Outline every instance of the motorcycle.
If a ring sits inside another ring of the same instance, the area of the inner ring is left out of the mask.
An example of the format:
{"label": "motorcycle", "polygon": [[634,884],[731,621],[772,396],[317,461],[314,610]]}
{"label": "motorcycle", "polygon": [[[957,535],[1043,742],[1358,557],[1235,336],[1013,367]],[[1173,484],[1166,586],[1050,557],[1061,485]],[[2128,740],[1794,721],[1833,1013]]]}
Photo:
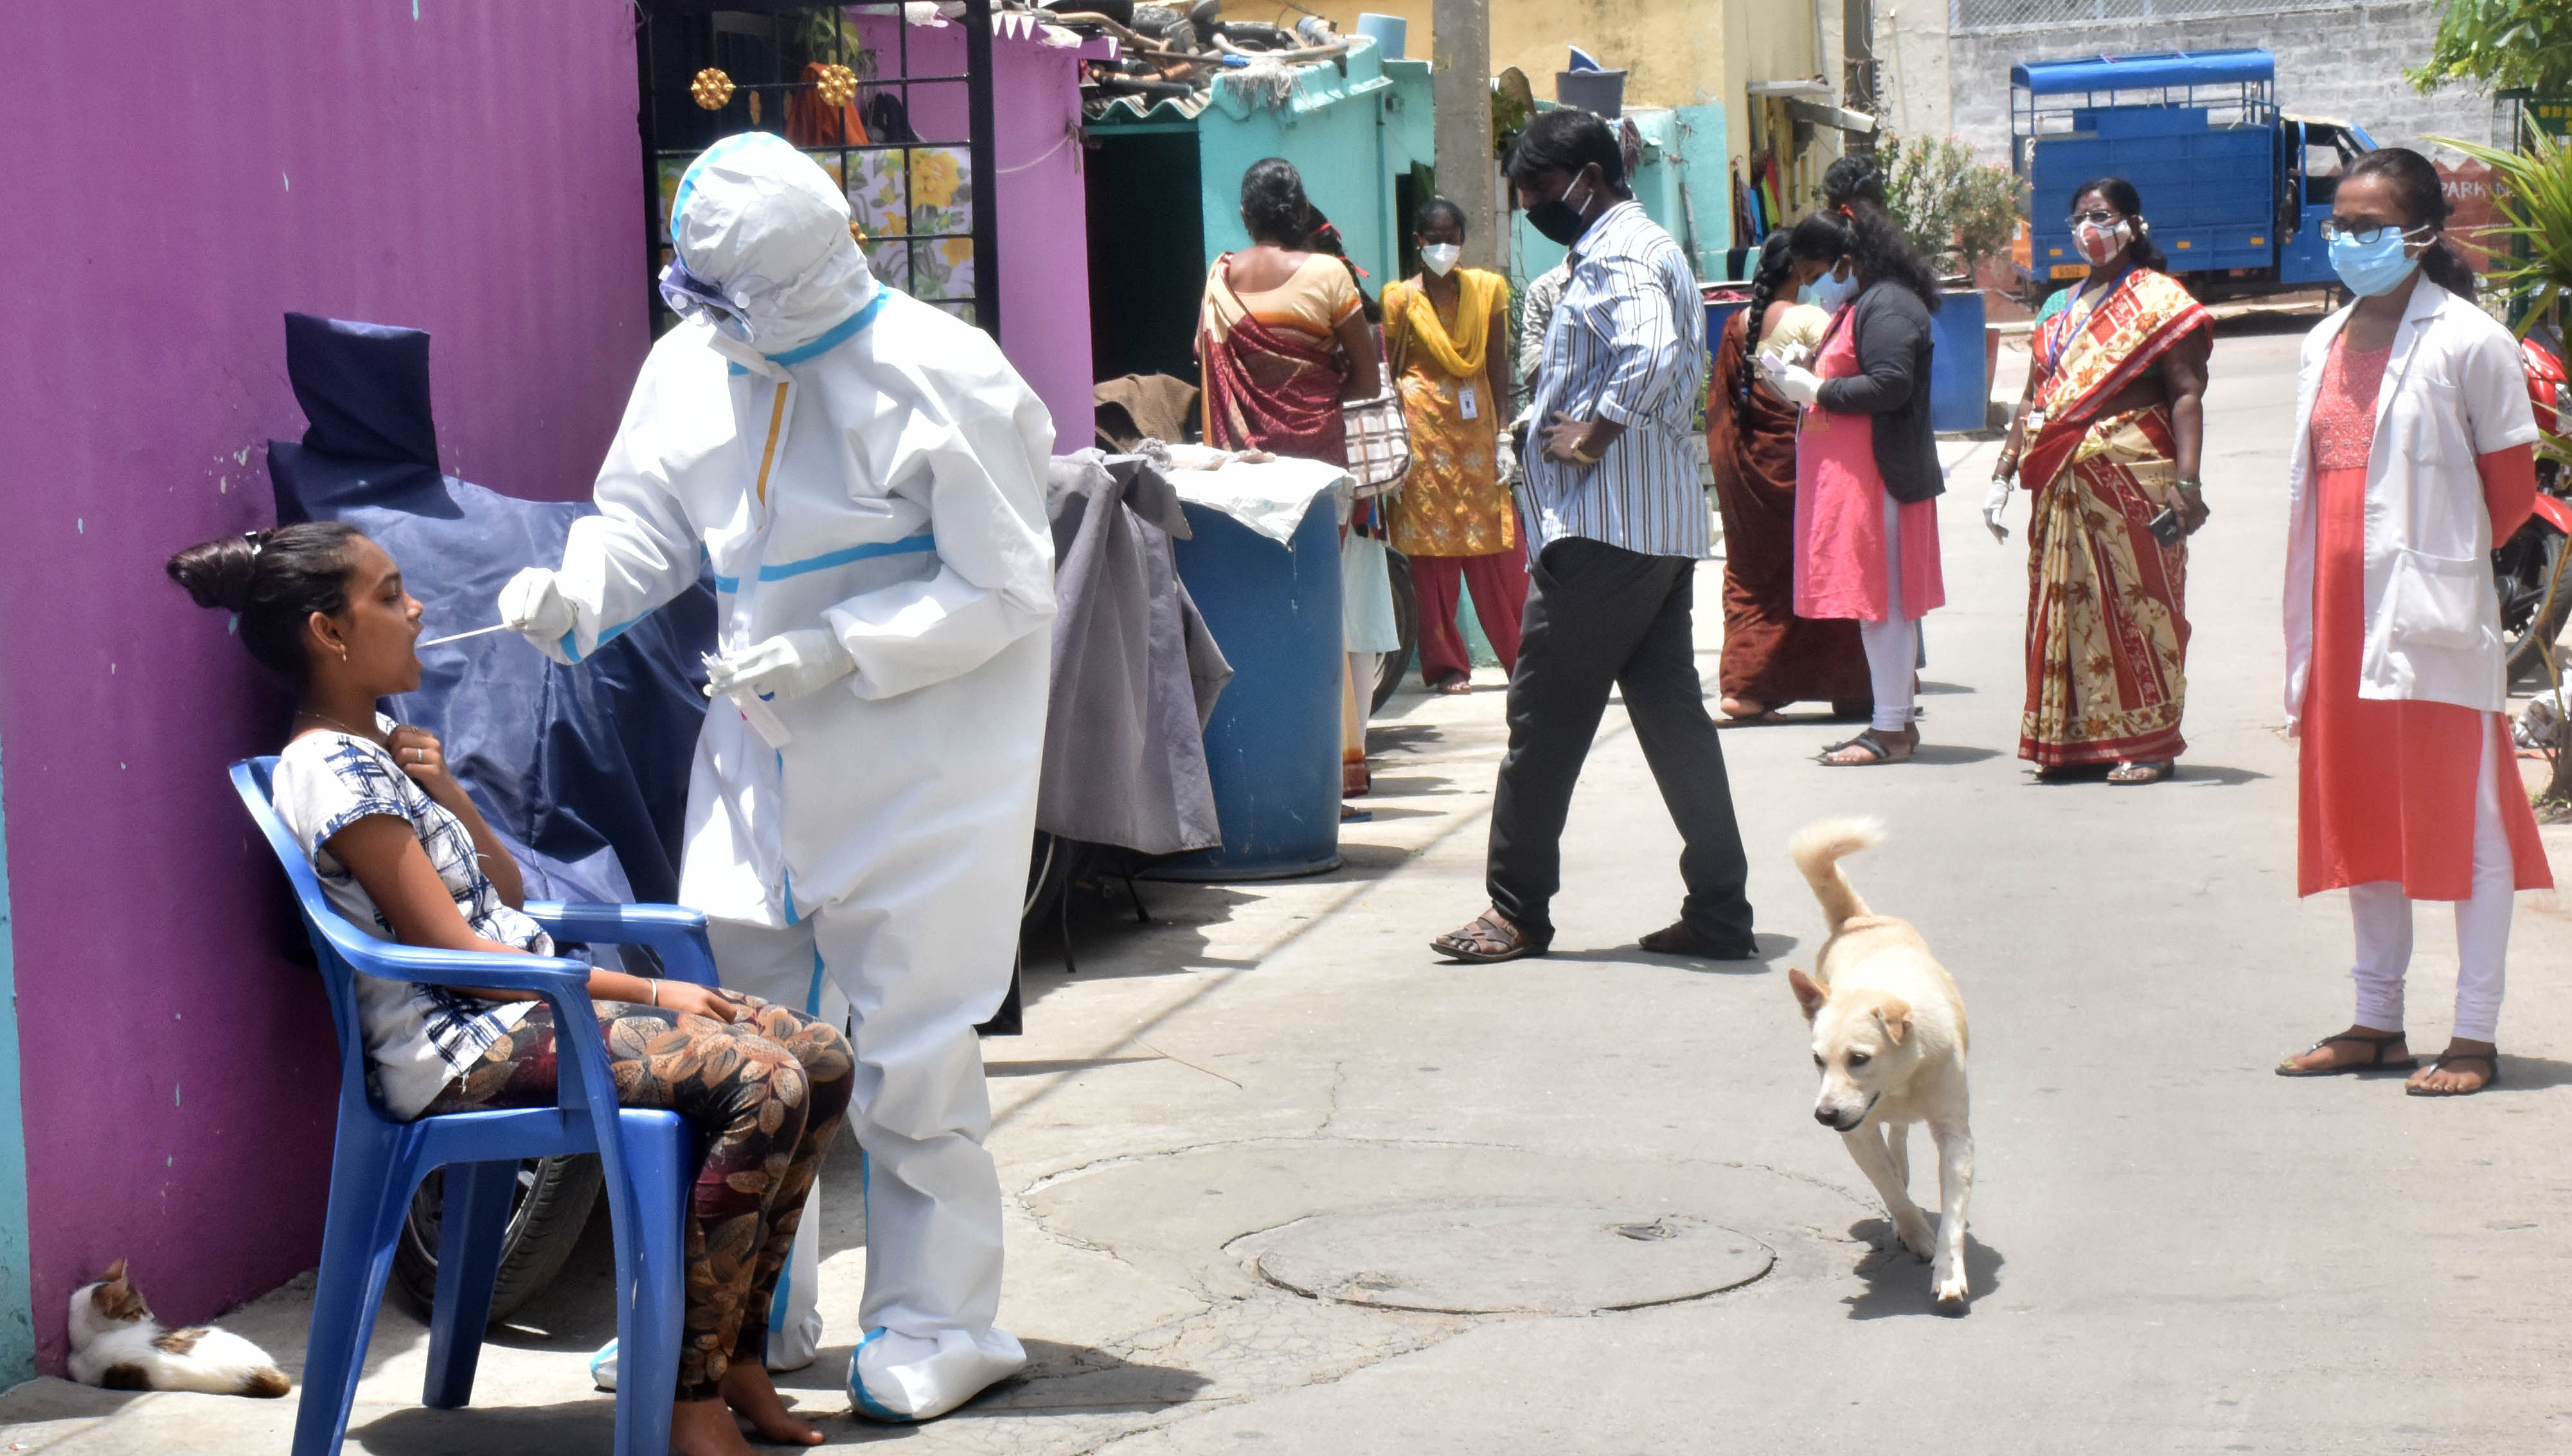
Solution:
{"label": "motorcycle", "polygon": [[[2561,461],[2540,455],[2537,464],[2538,491],[2530,518],[2492,553],[2509,678],[2542,677],[2546,657],[2572,614],[2572,570],[2567,570],[2567,556],[2572,556],[2572,485]],[[2567,374],[2560,339],[2549,330],[2539,328],[2520,343],[2529,396],[2539,425],[2550,437],[2572,432],[2572,374]]]}

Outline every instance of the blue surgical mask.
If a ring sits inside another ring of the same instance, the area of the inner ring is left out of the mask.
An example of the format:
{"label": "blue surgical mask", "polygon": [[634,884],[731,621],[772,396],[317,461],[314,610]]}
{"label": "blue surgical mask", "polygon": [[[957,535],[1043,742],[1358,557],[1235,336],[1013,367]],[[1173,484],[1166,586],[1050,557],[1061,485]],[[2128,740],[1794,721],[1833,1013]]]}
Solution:
{"label": "blue surgical mask", "polygon": [[[2329,240],[2328,257],[2335,272],[2352,293],[2362,296],[2381,296],[2400,286],[2418,265],[2418,259],[2405,254],[2406,242],[2412,241],[2400,230],[2388,227],[2378,230],[2371,241],[2361,242],[2346,233]],[[2413,230],[2425,234],[2430,230]]]}
{"label": "blue surgical mask", "polygon": [[1854,271],[1847,278],[1838,278],[1827,272],[1799,289],[1798,301],[1835,312],[1860,290]]}

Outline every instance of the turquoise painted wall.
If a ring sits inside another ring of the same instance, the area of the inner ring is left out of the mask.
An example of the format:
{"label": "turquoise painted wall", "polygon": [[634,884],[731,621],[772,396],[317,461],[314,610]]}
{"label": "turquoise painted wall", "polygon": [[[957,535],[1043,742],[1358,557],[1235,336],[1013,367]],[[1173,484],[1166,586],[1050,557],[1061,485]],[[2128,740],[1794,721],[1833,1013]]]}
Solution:
{"label": "turquoise painted wall", "polygon": [[5,825],[5,790],[0,790],[0,1389],[31,1379],[37,1374],[29,1269],[28,1203],[20,1080],[20,1062]]}
{"label": "turquoise painted wall", "polygon": [[[1677,109],[1633,109],[1626,113],[1643,139],[1643,156],[1629,184],[1647,215],[1687,248],[1700,279],[1722,276],[1722,251],[1730,245],[1732,226],[1726,167],[1724,112],[1718,105]],[[1519,287],[1562,262],[1567,250],[1530,228],[1523,213],[1513,213],[1512,276]]]}
{"label": "turquoise painted wall", "polygon": [[1419,72],[1417,80],[1387,74],[1372,39],[1357,38],[1348,56],[1345,76],[1332,64],[1298,68],[1292,96],[1275,108],[1244,99],[1219,81],[1211,103],[1196,120],[1200,149],[1200,188],[1206,262],[1249,244],[1239,214],[1240,182],[1250,165],[1267,157],[1283,157],[1298,167],[1309,199],[1337,226],[1351,258],[1368,273],[1371,291],[1392,278],[1397,255],[1392,176],[1382,118],[1399,115],[1407,134],[1413,109],[1427,105],[1426,63],[1396,62],[1395,67]]}

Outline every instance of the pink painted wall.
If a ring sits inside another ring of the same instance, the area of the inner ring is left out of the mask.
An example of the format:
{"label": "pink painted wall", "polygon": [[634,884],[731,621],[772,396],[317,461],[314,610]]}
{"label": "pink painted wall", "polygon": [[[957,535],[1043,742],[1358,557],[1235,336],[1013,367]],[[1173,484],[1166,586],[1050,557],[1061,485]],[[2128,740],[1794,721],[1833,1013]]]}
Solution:
{"label": "pink painted wall", "polygon": [[[996,191],[986,192],[976,178],[976,195],[996,198],[1002,350],[1052,412],[1058,452],[1074,451],[1095,443],[1082,149],[1075,133],[1079,125],[1078,70],[1082,56],[1103,59],[1114,53],[1106,41],[1080,49],[1044,45],[1021,16],[1002,16],[993,43]],[[914,128],[926,142],[961,140],[968,136],[965,89],[960,85],[913,87]],[[953,24],[909,27],[910,67],[914,75],[963,75],[965,69],[963,27]],[[854,15],[888,75],[897,67],[890,15],[871,11]]]}
{"label": "pink painted wall", "polygon": [[0,135],[11,138],[10,215],[19,227],[0,383],[10,429],[0,461],[0,724],[22,1051],[35,1316],[44,1368],[61,1369],[63,1304],[74,1285],[124,1255],[165,1320],[200,1319],[311,1267],[318,1250],[334,1102],[327,1014],[311,973],[279,958],[282,886],[223,776],[226,762],[277,744],[284,704],[213,614],[197,611],[160,571],[176,547],[273,521],[262,443],[304,428],[285,379],[281,313],[293,309],[430,329],[439,437],[448,470],[526,496],[583,497],[649,339],[631,9],[625,0],[131,0],[108,11],[69,5],[18,6],[10,21],[13,83],[0,87]]}

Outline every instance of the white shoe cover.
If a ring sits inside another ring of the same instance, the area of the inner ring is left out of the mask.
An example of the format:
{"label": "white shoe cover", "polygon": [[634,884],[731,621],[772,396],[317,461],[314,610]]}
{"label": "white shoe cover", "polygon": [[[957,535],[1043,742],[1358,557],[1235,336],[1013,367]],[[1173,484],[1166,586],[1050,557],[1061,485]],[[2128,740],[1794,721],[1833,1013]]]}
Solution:
{"label": "white shoe cover", "polygon": [[1019,1340],[1002,1330],[991,1329],[978,1336],[954,1328],[940,1330],[934,1337],[907,1335],[880,1328],[867,1335],[852,1360],[849,1390],[859,1413],[884,1422],[918,1422],[940,1417],[1023,1368],[1027,1359]]}

